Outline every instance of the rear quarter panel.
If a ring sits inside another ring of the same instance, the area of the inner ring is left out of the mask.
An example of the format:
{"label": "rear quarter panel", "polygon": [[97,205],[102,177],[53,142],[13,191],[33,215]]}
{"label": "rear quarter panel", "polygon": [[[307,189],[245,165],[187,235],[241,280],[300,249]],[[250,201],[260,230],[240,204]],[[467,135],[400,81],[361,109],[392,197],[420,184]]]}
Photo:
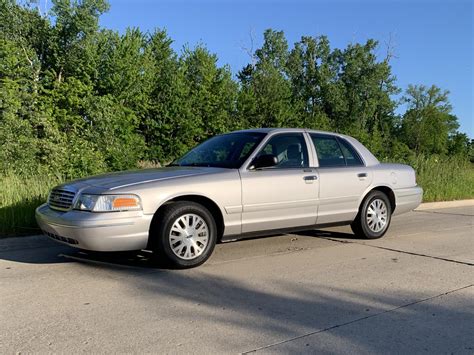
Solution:
{"label": "rear quarter panel", "polygon": [[421,201],[422,195],[422,189],[416,185],[416,175],[414,169],[408,165],[387,163],[381,163],[371,167],[373,179],[371,184],[360,199],[360,203],[369,191],[377,187],[388,187],[394,192],[396,209],[395,207],[394,215],[410,211],[418,206]]}
{"label": "rear quarter panel", "polygon": [[390,187],[393,189],[397,189],[411,187],[416,186],[416,179],[415,172],[413,168],[407,165],[401,164],[393,164],[381,163],[377,165],[372,167],[373,171],[373,185],[382,184]]}

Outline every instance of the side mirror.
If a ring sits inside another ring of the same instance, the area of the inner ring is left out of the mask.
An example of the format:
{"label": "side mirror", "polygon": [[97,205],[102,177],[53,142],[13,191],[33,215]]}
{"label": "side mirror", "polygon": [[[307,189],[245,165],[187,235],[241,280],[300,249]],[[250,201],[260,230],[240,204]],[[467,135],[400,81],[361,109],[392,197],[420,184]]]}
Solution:
{"label": "side mirror", "polygon": [[266,155],[257,156],[259,157],[255,158],[249,168],[251,170],[253,170],[262,168],[271,167],[277,165],[278,161],[278,159],[275,155],[271,154],[264,154]]}

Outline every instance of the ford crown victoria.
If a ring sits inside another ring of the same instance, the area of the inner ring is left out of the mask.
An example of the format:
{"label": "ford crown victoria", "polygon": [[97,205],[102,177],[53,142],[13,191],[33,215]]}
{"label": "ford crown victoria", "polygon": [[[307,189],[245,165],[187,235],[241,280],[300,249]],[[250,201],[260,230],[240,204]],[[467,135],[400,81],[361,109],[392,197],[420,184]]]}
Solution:
{"label": "ford crown victoria", "polygon": [[149,249],[176,268],[199,266],[211,256],[216,242],[255,236],[338,225],[350,225],[357,236],[370,239],[382,237],[388,229],[392,216],[413,210],[421,203],[422,189],[416,184],[415,171],[408,165],[380,163],[369,150],[354,138],[340,134],[300,129],[255,129],[233,132],[213,137],[191,150],[181,158],[164,168],[112,173],[73,181],[53,188],[46,203],[37,208],[36,215],[39,226],[47,236],[74,247],[95,251],[119,251]]}

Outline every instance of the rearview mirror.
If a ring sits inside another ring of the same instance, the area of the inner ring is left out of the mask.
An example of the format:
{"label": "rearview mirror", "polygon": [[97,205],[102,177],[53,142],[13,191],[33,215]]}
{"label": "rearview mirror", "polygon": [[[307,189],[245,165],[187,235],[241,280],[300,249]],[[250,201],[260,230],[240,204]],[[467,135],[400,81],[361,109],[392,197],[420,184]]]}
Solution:
{"label": "rearview mirror", "polygon": [[252,162],[252,163],[249,168],[251,170],[275,166],[278,162],[278,160],[276,156],[272,154],[267,154],[256,157]]}

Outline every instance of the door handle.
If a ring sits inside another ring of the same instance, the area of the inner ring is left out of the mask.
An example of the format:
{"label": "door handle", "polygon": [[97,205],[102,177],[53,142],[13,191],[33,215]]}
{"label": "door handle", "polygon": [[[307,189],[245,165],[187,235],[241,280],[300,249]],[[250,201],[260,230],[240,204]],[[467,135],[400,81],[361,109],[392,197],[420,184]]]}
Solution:
{"label": "door handle", "polygon": [[367,173],[358,173],[357,176],[360,177],[358,178],[362,180],[367,178]]}
{"label": "door handle", "polygon": [[319,178],[315,175],[310,175],[312,176],[304,176],[303,179],[307,182],[311,182],[318,179]]}

